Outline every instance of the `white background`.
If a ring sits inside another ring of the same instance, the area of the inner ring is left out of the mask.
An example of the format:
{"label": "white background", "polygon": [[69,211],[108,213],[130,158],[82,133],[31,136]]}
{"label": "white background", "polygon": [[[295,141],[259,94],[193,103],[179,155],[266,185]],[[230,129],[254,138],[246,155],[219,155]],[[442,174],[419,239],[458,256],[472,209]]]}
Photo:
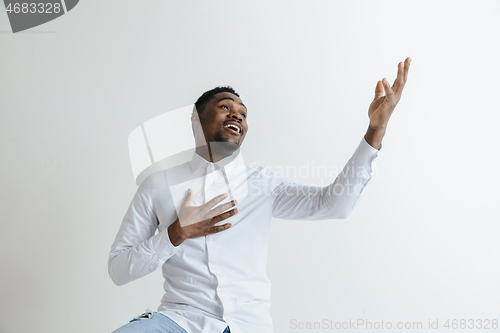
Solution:
{"label": "white background", "polygon": [[[0,16],[0,212],[0,333],[111,332],[148,308],[156,309],[162,295],[162,279],[159,271],[122,287],[114,286],[107,274],[107,259],[110,246],[136,189],[127,152],[127,135],[139,124],[165,112],[193,103],[201,93],[218,85],[232,85],[248,106],[250,130],[244,145],[244,159],[271,166],[343,166],[361,140],[368,124],[367,112],[378,79],[394,80],[398,63],[410,55],[413,59],[405,93],[391,120],[376,165],[376,172],[350,219],[315,222],[274,221],[269,247],[268,274],[273,284],[272,313],[276,333],[307,330],[292,329],[290,321],[346,321],[366,318],[373,322],[397,322],[438,320],[443,333],[445,319],[500,319],[500,275],[498,143],[500,72],[500,1],[216,1],[84,1],[58,19],[20,34],[11,34],[6,14]],[[318,184],[322,179],[306,176],[299,181]]]}

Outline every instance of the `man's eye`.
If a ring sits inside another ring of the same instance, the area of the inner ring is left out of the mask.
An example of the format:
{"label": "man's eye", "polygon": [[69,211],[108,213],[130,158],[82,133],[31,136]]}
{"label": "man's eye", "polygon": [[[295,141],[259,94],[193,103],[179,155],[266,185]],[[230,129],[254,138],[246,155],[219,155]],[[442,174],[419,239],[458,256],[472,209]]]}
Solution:
{"label": "man's eye", "polygon": [[242,114],[242,116],[246,119],[247,118],[246,114]]}
{"label": "man's eye", "polygon": [[225,109],[229,110],[229,107],[227,105],[223,105],[220,107],[227,108]]}

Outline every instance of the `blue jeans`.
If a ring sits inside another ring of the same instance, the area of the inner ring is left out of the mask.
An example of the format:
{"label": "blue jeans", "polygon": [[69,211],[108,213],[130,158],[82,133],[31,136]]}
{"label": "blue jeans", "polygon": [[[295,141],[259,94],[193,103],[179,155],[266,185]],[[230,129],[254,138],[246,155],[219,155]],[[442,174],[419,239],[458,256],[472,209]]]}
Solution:
{"label": "blue jeans", "polygon": [[[166,316],[162,314],[155,312],[146,312],[140,316],[131,320],[129,323],[117,329],[112,333],[187,333],[185,330],[172,320]],[[229,326],[221,333],[230,333]]]}

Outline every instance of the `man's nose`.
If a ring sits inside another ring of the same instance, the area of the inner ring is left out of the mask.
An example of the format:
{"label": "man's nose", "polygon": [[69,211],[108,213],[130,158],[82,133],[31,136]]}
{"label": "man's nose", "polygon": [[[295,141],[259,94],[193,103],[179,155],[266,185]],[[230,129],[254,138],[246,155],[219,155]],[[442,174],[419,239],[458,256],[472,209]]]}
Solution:
{"label": "man's nose", "polygon": [[239,112],[233,111],[232,111],[230,115],[230,117],[236,119],[240,121],[242,121],[242,116]]}

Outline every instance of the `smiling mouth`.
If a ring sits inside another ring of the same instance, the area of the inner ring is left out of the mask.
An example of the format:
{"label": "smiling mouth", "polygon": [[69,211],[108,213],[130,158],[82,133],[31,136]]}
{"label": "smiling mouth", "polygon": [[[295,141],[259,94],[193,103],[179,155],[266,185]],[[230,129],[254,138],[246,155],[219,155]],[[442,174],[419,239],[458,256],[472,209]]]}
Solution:
{"label": "smiling mouth", "polygon": [[225,127],[225,131],[226,129],[229,133],[230,131],[230,134],[235,135],[239,135],[239,131],[234,129]]}
{"label": "smiling mouth", "polygon": [[223,126],[226,130],[233,134],[238,135],[240,134],[240,129],[235,125],[230,124]]}

